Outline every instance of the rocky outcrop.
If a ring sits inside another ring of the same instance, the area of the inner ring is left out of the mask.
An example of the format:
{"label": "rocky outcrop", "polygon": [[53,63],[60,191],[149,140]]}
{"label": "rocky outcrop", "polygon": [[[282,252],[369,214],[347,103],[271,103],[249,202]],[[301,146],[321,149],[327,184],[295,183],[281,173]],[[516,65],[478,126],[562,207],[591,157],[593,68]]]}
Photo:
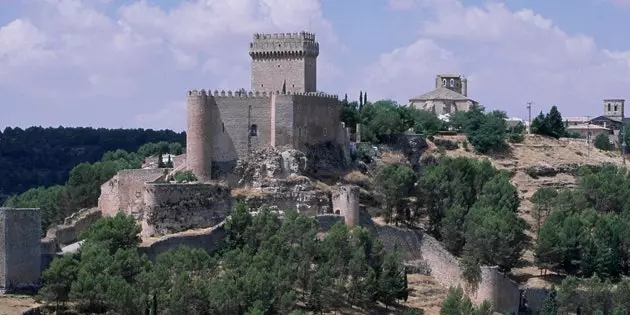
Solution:
{"label": "rocky outcrop", "polygon": [[331,197],[330,191],[325,187],[320,187],[307,177],[298,175],[294,175],[284,179],[270,178],[263,179],[260,183],[260,187],[245,189],[235,189],[232,194],[236,199],[246,201],[253,210],[257,210],[266,207],[276,210],[283,210],[294,209],[299,212],[311,215],[323,214],[332,212]]}
{"label": "rocky outcrop", "polygon": [[273,178],[278,179],[286,178],[292,176],[305,174],[308,170],[308,165],[306,156],[302,152],[292,149],[281,150],[274,148],[262,148],[264,149],[255,150],[247,159],[239,160],[234,173],[240,178],[238,182],[238,187],[261,187],[264,180]]}

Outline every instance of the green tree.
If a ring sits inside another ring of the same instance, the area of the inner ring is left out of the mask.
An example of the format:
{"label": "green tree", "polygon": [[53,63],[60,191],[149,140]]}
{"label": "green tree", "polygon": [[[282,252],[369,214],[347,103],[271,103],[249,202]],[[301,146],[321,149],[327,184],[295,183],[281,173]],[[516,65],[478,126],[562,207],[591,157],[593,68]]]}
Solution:
{"label": "green tree", "polygon": [[556,299],[557,294],[556,290],[554,286],[552,286],[552,287],[548,293],[543,303],[543,308],[541,314],[544,315],[557,315],[558,313],[558,307]]}
{"label": "green tree", "polygon": [[55,303],[55,313],[60,311],[60,305],[68,301],[71,285],[76,280],[78,268],[78,262],[73,255],[65,255],[60,258],[54,259],[49,267],[43,272],[42,277],[44,284],[45,285],[40,289],[39,294],[44,300]]}
{"label": "green tree", "polygon": [[409,166],[400,164],[389,164],[379,169],[374,179],[374,184],[377,192],[383,197],[386,210],[386,220],[391,221],[392,219],[397,223],[411,220],[411,215],[407,203],[407,199],[410,195],[417,179],[414,171]]}
{"label": "green tree", "polygon": [[605,151],[610,151],[614,149],[614,145],[610,143],[609,137],[608,134],[604,133],[600,133],[595,137],[594,142],[594,146],[599,149]]}
{"label": "green tree", "polygon": [[547,187],[542,187],[537,189],[530,199],[533,204],[533,215],[536,222],[536,230],[539,231],[542,223],[547,219],[550,214],[553,205],[555,200],[558,196],[558,193],[555,189]]}

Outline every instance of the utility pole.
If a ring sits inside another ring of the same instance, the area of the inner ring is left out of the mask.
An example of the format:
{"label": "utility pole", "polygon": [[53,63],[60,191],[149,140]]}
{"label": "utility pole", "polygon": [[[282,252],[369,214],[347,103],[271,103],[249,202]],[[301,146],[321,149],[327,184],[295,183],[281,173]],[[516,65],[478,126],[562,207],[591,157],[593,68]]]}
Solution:
{"label": "utility pole", "polygon": [[590,116],[587,116],[587,157],[591,158],[590,157],[590,149],[591,137],[590,126],[591,122],[590,120]]}
{"label": "utility pole", "polygon": [[530,101],[528,102],[527,103],[527,107],[529,116],[528,117],[528,133],[532,134],[531,133],[531,105],[534,103]]}
{"label": "utility pole", "polygon": [[625,167],[626,161],[625,157],[626,153],[626,126],[622,126],[621,135],[621,139],[622,157],[623,164]]}

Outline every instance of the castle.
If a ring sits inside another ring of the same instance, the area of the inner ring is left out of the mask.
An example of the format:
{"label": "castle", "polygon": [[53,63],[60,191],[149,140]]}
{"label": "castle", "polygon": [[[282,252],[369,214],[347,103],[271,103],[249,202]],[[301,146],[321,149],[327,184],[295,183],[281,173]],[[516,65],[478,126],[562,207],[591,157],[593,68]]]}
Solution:
{"label": "castle", "polygon": [[432,112],[438,115],[443,115],[458,111],[467,111],[474,105],[479,103],[468,98],[468,84],[467,79],[457,74],[438,74],[435,80],[435,88],[433,91],[417,96],[410,98],[408,106],[410,107],[424,110]]}
{"label": "castle", "polygon": [[[304,152],[317,145],[327,143],[343,143],[347,133],[341,124],[338,96],[316,92],[317,80],[316,72],[319,47],[314,34],[306,32],[301,33],[255,34],[249,46],[249,54],[252,60],[251,67],[251,91],[189,91],[187,99],[187,168],[195,174],[200,181],[206,181],[224,174],[229,174],[234,168],[238,159],[245,157],[253,150],[264,147],[291,147]],[[213,172],[220,172],[214,177]]]}

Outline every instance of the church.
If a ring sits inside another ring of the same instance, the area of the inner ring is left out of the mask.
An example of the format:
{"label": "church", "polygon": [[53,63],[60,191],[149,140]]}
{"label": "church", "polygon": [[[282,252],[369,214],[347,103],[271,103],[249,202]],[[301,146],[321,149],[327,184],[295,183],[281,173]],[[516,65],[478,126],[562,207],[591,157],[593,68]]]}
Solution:
{"label": "church", "polygon": [[479,103],[467,97],[467,79],[459,74],[438,74],[435,80],[435,89],[427,93],[413,97],[409,101],[408,106],[414,108],[432,112],[439,116],[459,111],[466,111]]}

